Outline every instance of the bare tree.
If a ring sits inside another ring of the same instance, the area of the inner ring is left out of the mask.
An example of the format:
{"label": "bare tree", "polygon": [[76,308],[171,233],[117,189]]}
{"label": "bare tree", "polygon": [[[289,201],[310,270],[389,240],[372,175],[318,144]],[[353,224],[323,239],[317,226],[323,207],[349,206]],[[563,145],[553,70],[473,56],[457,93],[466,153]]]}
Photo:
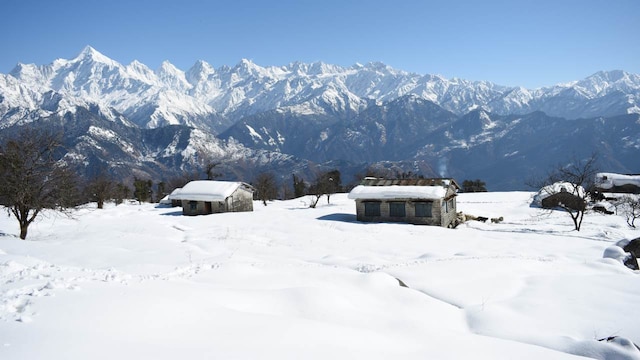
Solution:
{"label": "bare tree", "polygon": [[324,192],[327,197],[327,203],[329,204],[331,195],[342,191],[341,174],[339,170],[335,169],[322,174],[319,180],[319,186],[324,187]]}
{"label": "bare tree", "polygon": [[276,178],[274,174],[269,172],[270,173],[260,173],[256,178],[254,182],[254,187],[256,190],[256,195],[257,199],[262,201],[264,206],[267,206],[267,201],[277,198],[278,193],[277,184]]}
{"label": "bare tree", "polygon": [[317,173],[315,182],[309,187],[309,193],[312,197],[310,207],[315,208],[319,200],[323,195],[327,195],[327,203],[331,202],[330,201],[330,196],[335,193],[341,191],[341,181],[339,169]]}
{"label": "bare tree", "polygon": [[182,187],[191,181],[199,179],[199,174],[197,171],[189,172],[186,171],[181,174],[173,177],[168,180],[165,185],[166,189],[171,190]]}
{"label": "bare tree", "polygon": [[224,174],[216,172],[215,169],[217,167],[222,163],[218,162],[212,162],[210,161],[205,164],[204,168],[207,179],[208,180],[214,180],[221,177]]}
{"label": "bare tree", "polygon": [[20,226],[20,239],[26,239],[28,227],[44,209],[53,209],[64,210],[76,205],[76,199],[78,194],[77,185],[77,175],[70,170],[63,162],[57,161],[56,156],[60,154],[61,146],[60,137],[47,133],[26,128],[21,130],[16,136],[0,144],[0,203],[6,206],[9,213],[13,215],[18,221]]}
{"label": "bare tree", "polygon": [[320,193],[317,193],[313,194],[309,194],[311,198],[310,208],[316,208],[317,204],[319,201],[319,199],[325,194]]}
{"label": "bare tree", "polygon": [[590,157],[582,160],[578,159],[574,156],[566,165],[558,165],[553,171],[549,173],[548,179],[553,183],[560,181],[564,181],[569,182],[577,186],[581,186],[585,189],[592,189],[595,180],[595,176],[598,172],[597,163],[597,154],[592,154]]}
{"label": "bare tree", "polygon": [[624,195],[620,201],[617,207],[620,207],[622,213],[625,217],[628,225],[633,228],[636,228],[635,223],[636,219],[640,218],[640,196],[628,195]]}
{"label": "bare tree", "polygon": [[[587,205],[589,194],[588,190],[593,188],[596,173],[598,172],[597,165],[597,154],[592,154],[589,158],[580,160],[574,157],[566,164],[559,165],[549,172],[546,178],[539,187],[545,189],[547,197],[556,197],[558,200],[553,202],[554,207],[559,207],[568,213],[571,217],[576,231],[580,231],[584,215],[587,210]],[[557,188],[550,186],[557,183],[564,183],[567,186]],[[569,190],[565,187],[570,186]]]}
{"label": "bare tree", "polygon": [[103,209],[104,203],[114,197],[115,187],[115,183],[109,176],[106,172],[101,172],[90,180],[87,185],[85,190],[88,196],[92,201],[96,201],[98,209]]}
{"label": "bare tree", "polygon": [[223,173],[216,172],[216,168],[219,169],[222,162],[211,153],[206,147],[202,146],[197,149],[194,155],[194,159],[196,164],[196,168],[204,172],[205,178],[207,180],[214,180],[223,176]]}

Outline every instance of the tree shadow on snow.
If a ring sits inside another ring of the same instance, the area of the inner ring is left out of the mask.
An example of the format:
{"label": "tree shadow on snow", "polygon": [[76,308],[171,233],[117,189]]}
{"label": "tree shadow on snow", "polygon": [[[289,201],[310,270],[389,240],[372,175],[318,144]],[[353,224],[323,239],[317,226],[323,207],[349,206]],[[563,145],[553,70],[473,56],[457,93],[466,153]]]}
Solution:
{"label": "tree shadow on snow", "polygon": [[13,234],[5,233],[5,232],[0,230],[0,238],[4,238],[5,237],[14,239],[12,238],[17,238],[19,237]]}
{"label": "tree shadow on snow", "polygon": [[170,212],[162,213],[161,216],[183,216],[183,214],[182,210],[178,211],[174,211]]}
{"label": "tree shadow on snow", "polygon": [[317,218],[317,220],[332,221],[355,223],[357,222],[357,218],[356,215],[352,214],[342,213],[337,213],[333,214],[330,214],[322,216]]}

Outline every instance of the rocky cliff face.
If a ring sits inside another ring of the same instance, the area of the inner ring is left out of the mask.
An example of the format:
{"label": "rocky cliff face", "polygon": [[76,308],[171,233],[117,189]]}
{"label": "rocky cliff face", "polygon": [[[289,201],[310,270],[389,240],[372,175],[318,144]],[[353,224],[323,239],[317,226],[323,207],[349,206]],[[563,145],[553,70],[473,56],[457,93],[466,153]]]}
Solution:
{"label": "rocky cliff face", "polygon": [[88,46],[74,59],[59,59],[48,65],[19,64],[10,74],[0,74],[0,131],[8,133],[17,125],[55,126],[64,132],[69,151],[65,158],[90,172],[99,166],[157,177],[191,168],[206,161],[223,162],[229,174],[247,181],[257,170],[276,170],[283,174],[309,169],[309,162],[338,164],[354,173],[376,163],[386,163],[408,171],[438,170],[434,173],[461,178],[482,178],[493,189],[522,188],[524,175],[573,155],[596,152],[603,154],[604,167],[609,171],[638,172],[636,159],[639,151],[640,76],[619,71],[600,72],[580,81],[538,89],[506,87],[484,81],[478,82],[409,73],[378,63],[343,67],[321,63],[293,63],[278,67],[262,67],[245,59],[233,67],[224,66],[216,69],[201,60],[185,72],[166,62],[154,71],[136,61],[124,66]]}

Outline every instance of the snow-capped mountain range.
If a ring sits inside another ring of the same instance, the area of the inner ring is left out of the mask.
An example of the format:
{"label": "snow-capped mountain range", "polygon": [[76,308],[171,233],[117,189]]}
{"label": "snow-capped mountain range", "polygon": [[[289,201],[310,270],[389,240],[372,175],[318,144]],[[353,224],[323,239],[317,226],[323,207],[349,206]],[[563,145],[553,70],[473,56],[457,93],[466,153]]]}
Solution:
{"label": "snow-capped mountain range", "polygon": [[155,71],[137,61],[124,66],[87,45],[76,58],[68,60],[59,59],[48,65],[19,64],[8,74],[0,74],[0,87],[3,111],[9,107],[30,110],[46,108],[47,94],[52,91],[61,95],[66,102],[75,105],[94,103],[117,110],[137,125],[148,128],[154,128],[172,124],[206,127],[218,131],[246,116],[276,109],[302,114],[337,114],[347,118],[362,111],[373,102],[384,102],[410,94],[429,100],[458,115],[463,115],[477,107],[499,115],[528,113],[541,110],[549,115],[571,119],[575,118],[640,113],[640,76],[620,71],[600,72],[580,81],[532,90],[519,87],[506,87],[486,81],[468,81],[460,79],[448,79],[435,75],[421,75],[394,69],[381,63],[357,64],[348,68],[321,63],[294,63],[278,67],[262,67],[248,60],[243,60],[233,67],[223,66],[216,69],[205,61],[199,61],[186,71],[181,70],[166,61]]}
{"label": "snow-capped mountain range", "polygon": [[[638,151],[636,119],[640,113],[640,76],[622,71],[599,72],[583,80],[537,89],[501,86],[490,82],[447,79],[437,75],[422,75],[394,69],[380,63],[343,67],[322,63],[305,64],[297,62],[278,67],[263,67],[244,59],[233,67],[223,66],[216,68],[201,60],[184,72],[166,61],[155,71],[137,61],[124,66],[88,46],[74,59],[59,59],[48,65],[19,64],[8,74],[0,74],[0,130],[44,119],[60,124],[69,118],[91,118],[94,122],[83,127],[85,133],[76,132],[84,150],[106,139],[115,139],[129,128],[149,145],[153,138],[143,134],[166,128],[177,137],[158,148],[141,150],[134,140],[130,147],[139,163],[160,161],[164,166],[175,167],[187,160],[194,162],[194,148],[205,149],[214,142],[218,148],[213,153],[218,158],[259,157],[273,159],[288,156],[290,167],[294,158],[317,161],[340,160],[367,163],[386,161],[426,161],[434,168],[442,168],[443,159],[450,159],[452,152],[469,149],[501,139],[509,139],[514,144],[529,143],[512,138],[517,134],[526,134],[520,128],[525,124],[536,126],[562,118],[581,129],[595,124],[593,119],[626,116],[631,126],[618,135],[629,138],[627,149]],[[78,150],[68,156],[87,164],[87,156]],[[179,154],[179,158],[167,163],[158,159],[167,154]],[[474,176],[459,170],[468,167],[456,158],[459,176]],[[511,146],[508,153],[527,157],[525,152]],[[617,165],[619,170],[640,171],[625,163]],[[178,141],[180,132],[190,134],[187,140]],[[494,160],[507,157],[507,153],[495,153]],[[95,157],[108,162],[106,153]],[[109,130],[116,123],[119,130]]]}

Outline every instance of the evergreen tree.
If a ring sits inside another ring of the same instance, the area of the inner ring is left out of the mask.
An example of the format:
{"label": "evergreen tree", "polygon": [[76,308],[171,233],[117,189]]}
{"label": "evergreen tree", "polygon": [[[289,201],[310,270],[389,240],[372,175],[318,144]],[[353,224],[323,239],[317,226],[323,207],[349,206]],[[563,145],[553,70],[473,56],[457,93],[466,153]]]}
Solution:
{"label": "evergreen tree", "polygon": [[166,190],[166,186],[165,182],[162,181],[157,184],[157,192],[156,190],[157,197],[157,202],[161,202],[159,201],[164,198],[167,194]]}
{"label": "evergreen tree", "polygon": [[486,187],[486,183],[480,180],[481,179],[477,179],[475,180],[464,180],[462,184],[462,191],[465,192],[485,192],[487,191]]}
{"label": "evergreen tree", "polygon": [[306,185],[303,179],[293,174],[293,181],[294,197],[298,198],[304,196],[306,193]]}
{"label": "evergreen tree", "polygon": [[140,203],[145,202],[149,202],[152,197],[152,180],[143,180],[136,177],[134,180],[134,196],[136,200]]}
{"label": "evergreen tree", "polygon": [[119,183],[115,185],[114,198],[115,204],[118,205],[122,204],[124,200],[129,198],[131,193],[131,189],[125,185],[121,183]]}

